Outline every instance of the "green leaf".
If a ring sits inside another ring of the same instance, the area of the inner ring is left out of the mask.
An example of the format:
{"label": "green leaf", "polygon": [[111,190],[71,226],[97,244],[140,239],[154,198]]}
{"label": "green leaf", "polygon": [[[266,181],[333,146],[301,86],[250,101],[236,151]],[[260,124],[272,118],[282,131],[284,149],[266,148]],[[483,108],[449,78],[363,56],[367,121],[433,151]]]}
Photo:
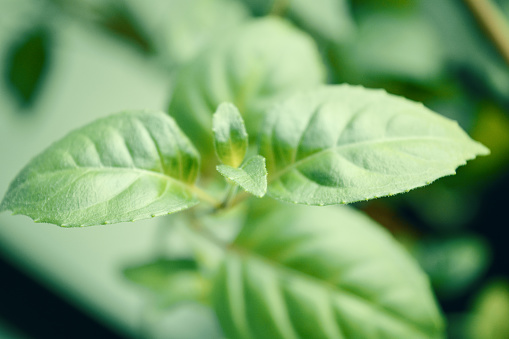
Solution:
{"label": "green leaf", "polygon": [[478,281],[486,271],[490,263],[491,255],[489,246],[482,238],[471,236],[456,237],[449,239],[437,239],[424,241],[418,244],[416,253],[416,257],[424,271],[429,275],[431,282],[441,299],[458,297]]}
{"label": "green leaf", "polygon": [[64,226],[85,226],[130,221],[168,214],[189,208],[198,203],[194,192],[194,185],[199,169],[199,156],[190,142],[170,117],[161,112],[133,111],[117,114],[98,120],[69,134],[51,146],[29,163],[12,182],[5,197],[0,206],[0,210],[10,210],[17,214],[23,214],[32,218],[37,222],[46,222]]}
{"label": "green leaf", "polygon": [[342,43],[350,39],[354,31],[354,24],[346,0],[315,0],[313,1],[305,0],[238,0],[247,6],[255,16],[263,16],[271,14],[284,16],[306,31],[320,39],[337,43]]}
{"label": "green leaf", "polygon": [[369,81],[373,82],[390,79],[407,81],[415,83],[427,84],[431,81],[437,81],[445,68],[445,57],[441,43],[439,31],[419,13],[395,11],[397,12],[378,12],[366,14],[360,17],[358,33],[355,38],[342,55],[346,71],[357,77],[352,79],[365,83]]}
{"label": "green leaf", "polygon": [[224,164],[236,168],[243,162],[248,146],[248,135],[241,115],[237,108],[232,103],[222,103],[214,114],[213,117],[213,126],[214,142],[216,153],[219,159]]}
{"label": "green leaf", "polygon": [[306,0],[290,0],[286,15],[294,22],[304,29],[325,40],[337,43],[342,43],[350,39],[354,32],[354,23],[350,14],[347,1],[343,0],[316,0],[312,1]]}
{"label": "green leaf", "polygon": [[[201,154],[209,157],[213,155],[213,140],[211,131],[212,115],[220,103],[227,101],[236,105],[243,116],[249,134],[252,138],[257,136],[261,121],[268,107],[299,89],[315,87],[324,80],[324,70],[315,44],[311,38],[281,19],[275,18],[265,18],[251,21],[226,35],[206,52],[189,64],[179,75],[170,105],[169,112],[199,149]],[[204,159],[204,163],[212,163],[211,158]]]}
{"label": "green leaf", "polygon": [[137,6],[139,15],[144,14],[144,24],[149,26],[152,35],[157,38],[158,50],[161,54],[161,61],[171,67],[180,66],[190,61],[209,47],[219,41],[227,34],[248,19],[250,13],[239,3],[232,0],[191,0],[177,1],[164,1],[155,6],[148,6],[143,2],[130,3]]}
{"label": "green leaf", "polygon": [[127,279],[151,292],[155,298],[157,303],[161,307],[168,307],[183,301],[194,301],[205,302],[209,293],[209,286],[200,273],[197,263],[193,260],[189,259],[179,259],[159,258],[144,264],[132,266],[123,270],[123,274]]}
{"label": "green leaf", "polygon": [[248,192],[260,198],[266,194],[267,188],[267,174],[264,157],[258,155],[250,158],[240,168],[236,168],[226,165],[221,165],[217,166],[217,170],[225,177],[231,180]]}
{"label": "green leaf", "polygon": [[264,214],[260,219],[250,219],[234,243],[228,249],[228,254],[217,276],[213,290],[213,304],[226,336],[238,339],[269,338],[273,339],[308,338],[365,338],[418,339],[443,338],[443,322],[426,278],[412,259],[387,232],[365,216],[348,207],[308,208],[288,206],[281,206],[275,214]]}
{"label": "green leaf", "polygon": [[477,155],[484,155],[490,153],[487,148],[471,139],[455,122],[434,113],[420,104],[389,94],[384,91],[346,85],[329,86],[298,94],[271,109],[261,132],[260,154],[266,157],[269,176],[269,195],[284,201],[314,205],[342,204],[400,193],[425,185],[443,176],[454,174],[456,168]]}
{"label": "green leaf", "polygon": [[491,281],[488,285],[484,287],[480,294],[476,298],[471,316],[471,322],[467,329],[467,338],[472,339],[482,339],[486,338],[493,339],[505,339],[509,337],[509,323],[507,320],[509,317],[509,281],[505,278]]}
{"label": "green leaf", "polygon": [[31,106],[35,101],[42,88],[51,59],[51,49],[52,37],[49,30],[44,27],[37,27],[24,35],[20,40],[15,42],[11,47],[7,57],[7,61],[5,78],[7,82],[8,87],[19,102],[20,106],[25,107]]}

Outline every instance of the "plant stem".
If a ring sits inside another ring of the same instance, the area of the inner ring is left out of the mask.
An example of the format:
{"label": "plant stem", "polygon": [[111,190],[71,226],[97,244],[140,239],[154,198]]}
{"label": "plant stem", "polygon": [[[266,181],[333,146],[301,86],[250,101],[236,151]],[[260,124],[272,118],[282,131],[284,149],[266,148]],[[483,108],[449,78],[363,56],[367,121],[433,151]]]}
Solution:
{"label": "plant stem", "polygon": [[221,204],[221,209],[226,209],[229,207],[232,200],[237,192],[238,188],[238,185],[234,184],[228,184],[228,187],[227,192],[223,201]]}
{"label": "plant stem", "polygon": [[229,205],[229,207],[231,207],[235,206],[239,204],[248,198],[251,197],[251,193],[250,195],[249,193],[244,191],[236,196],[235,199],[233,199]]}
{"label": "plant stem", "polygon": [[209,194],[207,192],[196,186],[192,186],[191,188],[194,194],[195,193],[196,194],[198,198],[208,203],[214,207],[216,209],[218,209],[222,207],[222,202],[217,199]]}
{"label": "plant stem", "polygon": [[497,6],[490,0],[464,0],[464,1],[470,9],[482,28],[492,41],[505,61],[509,66],[509,25],[503,14]]}
{"label": "plant stem", "polygon": [[205,227],[201,222],[201,221],[192,210],[187,214],[190,227],[196,232],[200,234],[204,238],[223,250],[224,250],[229,246],[224,241],[220,239],[212,232]]}

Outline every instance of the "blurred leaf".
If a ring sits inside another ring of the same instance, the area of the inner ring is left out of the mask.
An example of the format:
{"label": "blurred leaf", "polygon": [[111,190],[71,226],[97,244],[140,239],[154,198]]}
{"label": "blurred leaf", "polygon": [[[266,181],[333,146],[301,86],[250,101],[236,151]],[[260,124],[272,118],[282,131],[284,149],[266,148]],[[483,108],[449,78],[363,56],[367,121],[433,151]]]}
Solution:
{"label": "blurred leaf", "polygon": [[[324,78],[324,72],[316,46],[310,38],[281,19],[275,18],[256,19],[225,36],[217,43],[187,66],[179,75],[174,93],[168,110],[181,127],[191,138],[203,155],[213,156],[213,144],[211,128],[213,113],[219,104],[225,101],[234,103],[242,114],[249,134],[253,141],[257,136],[262,119],[268,107],[297,90],[304,88],[311,88],[321,83]],[[213,164],[207,157],[203,164]]]}
{"label": "blurred leaf", "polygon": [[490,249],[488,244],[479,237],[471,236],[465,236],[446,239],[427,240],[420,243],[416,251],[416,256],[421,266],[429,276],[433,285],[439,296],[446,298],[455,298],[462,294],[485,273],[490,262]]}
{"label": "blurred leaf", "polygon": [[143,264],[128,267],[123,270],[124,276],[132,282],[148,290],[152,293],[157,304],[161,307],[170,307],[177,303],[184,301],[194,301],[205,302],[208,297],[209,289],[208,283],[202,276],[199,271],[197,263],[191,259],[179,259],[160,258]]}
{"label": "blurred leaf", "polygon": [[315,0],[311,1],[307,0],[239,0],[249,8],[254,16],[263,16],[271,14],[280,15],[286,17],[304,30],[322,40],[335,43],[343,43],[351,38],[355,29],[354,24],[349,9],[347,0]]}
{"label": "blurred leaf", "polygon": [[467,84],[472,87],[470,92],[476,95],[483,95],[486,91],[486,87],[491,95],[509,103],[509,68],[480,29],[464,3],[453,0],[419,0],[421,10],[440,33],[439,37],[442,41],[448,60],[459,70],[467,74]]}
{"label": "blurred leaf", "polygon": [[[470,223],[479,211],[479,197],[472,191],[472,187],[456,184],[459,182],[466,182],[463,173],[470,165],[462,169],[461,174],[453,177],[448,177],[421,190],[412,191],[400,199],[402,203],[410,205],[414,211],[420,218],[435,230],[444,233],[463,228]],[[472,184],[476,184],[475,180]]]}
{"label": "blurred leaf", "polygon": [[149,53],[154,53],[154,47],[150,37],[143,26],[139,19],[125,0],[108,0],[103,3],[98,11],[99,12],[98,19],[99,24],[109,31],[139,47],[144,52]]}
{"label": "blurred leaf", "polygon": [[265,164],[265,159],[261,156],[257,155],[248,159],[240,168],[236,168],[225,165],[221,165],[217,166],[217,170],[225,177],[236,183],[248,192],[260,198],[266,194],[267,188],[267,172]]}
{"label": "blurred leaf", "polygon": [[223,164],[236,168],[243,162],[248,146],[248,135],[246,131],[245,125],[241,115],[237,108],[232,103],[221,103],[213,116],[213,124],[214,144],[217,156]]}
{"label": "blurred leaf", "polygon": [[22,107],[28,107],[33,105],[38,95],[42,88],[51,62],[52,34],[47,28],[40,26],[29,31],[11,45],[7,55],[5,80],[9,88]]}
{"label": "blurred leaf", "polygon": [[481,178],[485,177],[489,178],[495,174],[503,173],[507,170],[509,163],[509,115],[499,107],[488,103],[484,103],[481,108],[475,125],[471,132],[472,136],[490,148],[491,156],[481,160],[467,170],[471,180],[474,178]]}
{"label": "blurred leaf", "polygon": [[286,13],[287,17],[308,32],[324,40],[336,43],[344,43],[352,38],[355,28],[348,6],[347,0],[288,0],[289,4]]}
{"label": "blurred leaf", "polygon": [[[178,66],[190,61],[200,55],[202,51],[220,41],[227,35],[236,30],[248,17],[248,12],[242,5],[235,0],[173,0],[160,2],[160,8],[153,7],[157,9],[157,13],[152,12],[145,15],[145,21],[152,25],[151,30],[153,35],[157,40],[159,48],[163,53],[164,62],[171,66]],[[154,21],[154,16],[160,19]]]}
{"label": "blurred leaf", "polygon": [[37,222],[45,222],[67,227],[97,225],[131,221],[169,214],[192,207],[199,202],[194,193],[194,186],[199,170],[199,156],[191,143],[167,114],[155,111],[129,111],[108,116],[72,132],[48,148],[32,160],[18,175],[11,184],[0,206],[0,211],[8,210],[31,217]]}
{"label": "blurred leaf", "polygon": [[469,330],[469,339],[505,339],[509,338],[509,282],[505,280],[491,282],[478,296],[473,310],[472,319]]}
{"label": "blurred leaf", "polygon": [[155,52],[155,47],[151,37],[135,8],[132,7],[133,2],[126,0],[103,0],[99,1],[81,0],[46,0],[54,5],[64,13],[68,15],[73,19],[77,19],[88,24],[93,24],[116,36],[132,44],[145,53],[150,54]]}
{"label": "blurred leaf", "polygon": [[382,90],[371,90],[359,86],[337,85],[323,87],[310,91],[297,94],[273,108],[268,114],[263,126],[260,138],[260,154],[266,157],[269,176],[269,195],[282,201],[313,205],[343,204],[401,193],[427,184],[441,177],[454,174],[457,167],[479,155],[489,154],[489,150],[469,137],[456,123],[433,112],[422,105],[403,98],[391,95]]}
{"label": "blurred leaf", "polygon": [[369,7],[370,10],[376,9],[381,11],[390,8],[390,9],[397,8],[410,8],[415,6],[416,0],[382,0],[384,1],[376,0],[351,0],[353,7]]}
{"label": "blurred leaf", "polygon": [[343,69],[349,76],[351,81],[367,85],[378,81],[397,80],[418,83],[427,85],[437,80],[443,73],[445,62],[444,55],[439,38],[439,32],[427,21],[415,12],[411,11],[398,11],[394,12],[367,12],[360,16],[356,37],[351,44],[343,48],[343,53],[338,57],[347,59],[340,61],[344,64]]}
{"label": "blurred leaf", "polygon": [[213,293],[213,303],[226,335],[231,338],[377,338],[426,339],[443,337],[443,323],[425,277],[409,256],[392,238],[388,233],[362,214],[347,207],[314,209],[279,204],[277,213],[257,219],[248,219],[247,224],[233,244],[215,282]]}
{"label": "blurred leaf", "polygon": [[248,8],[252,11],[253,15],[258,16],[264,16],[268,14],[274,6],[276,2],[281,2],[281,0],[241,0],[244,4],[248,6]]}

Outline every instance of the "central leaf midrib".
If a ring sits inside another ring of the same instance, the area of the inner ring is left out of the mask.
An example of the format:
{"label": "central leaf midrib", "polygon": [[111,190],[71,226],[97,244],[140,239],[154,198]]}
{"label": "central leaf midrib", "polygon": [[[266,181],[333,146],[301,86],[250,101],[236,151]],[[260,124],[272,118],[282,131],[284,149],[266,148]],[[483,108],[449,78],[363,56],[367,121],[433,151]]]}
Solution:
{"label": "central leaf midrib", "polygon": [[[288,166],[280,170],[273,175],[269,178],[269,182],[275,181],[285,174],[297,167],[313,159],[318,157],[323,154],[340,149],[344,149],[347,148],[373,144],[380,144],[396,142],[428,140],[444,141],[453,143],[454,139],[442,137],[437,137],[423,136],[421,137],[410,137],[398,138],[378,139],[356,142],[349,143],[326,148],[307,156],[292,163]],[[301,145],[297,145],[296,148],[298,149]]]}
{"label": "central leaf midrib", "polygon": [[271,266],[277,271],[287,271],[292,274],[306,278],[322,286],[333,294],[337,293],[347,295],[369,305],[383,313],[405,324],[421,333],[435,332],[432,327],[424,326],[417,324],[406,318],[404,318],[399,314],[383,307],[360,295],[348,290],[336,286],[318,277],[308,273],[285,265],[277,261],[238,244],[235,243],[225,249],[231,251],[240,256],[251,256]]}
{"label": "central leaf midrib", "polygon": [[163,180],[171,181],[182,186],[191,190],[193,190],[195,186],[187,183],[176,178],[170,176],[163,173],[153,171],[134,167],[118,167],[106,166],[96,167],[81,166],[73,168],[59,169],[41,173],[36,173],[42,176],[56,173],[61,172],[69,172],[85,170],[86,171],[93,171],[97,172],[106,171],[116,172],[114,171],[134,172],[138,172],[143,174],[157,177]]}

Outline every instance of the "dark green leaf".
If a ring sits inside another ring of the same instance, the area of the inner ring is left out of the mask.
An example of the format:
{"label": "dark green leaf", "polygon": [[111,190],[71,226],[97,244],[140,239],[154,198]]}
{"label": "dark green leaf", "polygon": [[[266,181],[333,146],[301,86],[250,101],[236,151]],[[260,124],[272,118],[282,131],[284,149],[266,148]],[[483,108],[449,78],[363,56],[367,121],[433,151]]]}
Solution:
{"label": "dark green leaf", "polygon": [[21,39],[12,45],[7,56],[6,72],[6,79],[8,86],[18,100],[21,106],[27,107],[33,104],[37,97],[43,84],[51,60],[51,48],[52,38],[49,30],[43,27],[38,27],[23,35]]}

